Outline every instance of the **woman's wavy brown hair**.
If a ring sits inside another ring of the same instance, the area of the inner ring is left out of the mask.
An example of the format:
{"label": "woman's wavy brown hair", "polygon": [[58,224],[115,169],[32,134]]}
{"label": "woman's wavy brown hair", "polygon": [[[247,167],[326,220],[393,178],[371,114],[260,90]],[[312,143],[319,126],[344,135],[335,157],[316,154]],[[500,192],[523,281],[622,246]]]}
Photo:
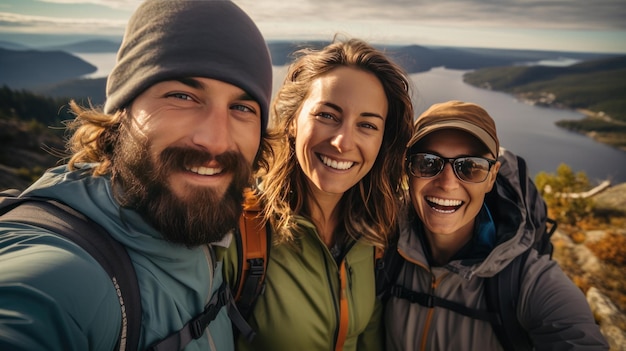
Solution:
{"label": "woman's wavy brown hair", "polygon": [[[120,134],[120,128],[123,123],[129,123],[131,118],[127,108],[121,110],[112,115],[105,114],[92,106],[86,108],[79,105],[73,100],[69,102],[71,110],[76,118],[67,124],[68,131],[73,132],[66,145],[67,150],[71,153],[67,166],[71,169],[76,169],[78,163],[96,163],[92,171],[94,176],[99,176],[110,173],[115,181],[115,152]],[[262,132],[261,143],[253,165],[253,170],[269,167],[265,156],[271,157],[272,152],[266,132]]]}
{"label": "woman's wavy brown hair", "polygon": [[405,151],[406,146],[412,134],[414,113],[411,100],[409,79],[403,69],[389,59],[385,54],[360,39],[336,40],[321,50],[303,49],[296,52],[296,61],[290,66],[282,87],[278,91],[271,110],[271,121],[272,129],[270,134],[274,155],[270,160],[270,167],[262,178],[263,188],[261,199],[265,204],[264,217],[276,231],[276,243],[288,243],[302,233],[294,223],[294,214],[310,218],[305,199],[309,191],[306,178],[296,159],[294,134],[292,126],[313,81],[337,67],[352,67],[374,74],[382,83],[388,102],[388,108],[382,144],[372,170],[360,181],[345,193],[338,207],[343,229],[353,239],[362,239],[375,246],[384,248],[400,214],[399,210]]}

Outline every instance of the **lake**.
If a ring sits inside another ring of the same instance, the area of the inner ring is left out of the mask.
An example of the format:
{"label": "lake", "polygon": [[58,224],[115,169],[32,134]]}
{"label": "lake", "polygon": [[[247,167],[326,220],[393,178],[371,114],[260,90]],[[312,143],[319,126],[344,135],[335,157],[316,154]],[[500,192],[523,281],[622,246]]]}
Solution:
{"label": "lake", "polygon": [[501,145],[525,158],[529,167],[529,173],[533,175],[541,171],[555,174],[557,167],[562,163],[566,163],[574,172],[583,171],[593,183],[608,179],[615,183],[626,182],[626,152],[597,142],[588,137],[557,127],[554,122],[561,120],[574,120],[584,118],[582,114],[574,111],[534,106],[519,101],[512,96],[507,94],[480,89],[464,83],[462,77],[465,71],[437,68],[428,72],[410,75],[416,87],[415,109],[418,114],[424,111],[430,104],[456,99],[477,103],[486,109],[496,122],[497,131]]}
{"label": "lake", "polygon": [[82,76],[82,78],[97,78],[106,77],[111,71],[115,65],[116,55],[115,53],[72,53],[72,55],[76,56],[89,63],[97,67],[97,69],[95,72]]}
{"label": "lake", "polygon": [[[519,101],[510,95],[477,88],[464,83],[462,77],[465,71],[436,68],[430,71],[411,75],[414,85],[415,112],[419,114],[432,104],[454,99],[477,103],[486,109],[495,120],[501,145],[525,158],[529,167],[529,172],[533,177],[541,171],[555,174],[557,167],[564,162],[575,172],[584,171],[594,184],[608,179],[615,183],[626,182],[626,152],[599,143],[588,137],[559,128],[555,125],[555,121],[580,119],[585,117],[579,112],[534,106]],[[98,67],[98,71],[89,75],[90,78],[105,77],[112,68],[115,60],[115,53],[104,54],[75,54]],[[286,66],[274,67],[274,93],[281,84],[286,72]]]}

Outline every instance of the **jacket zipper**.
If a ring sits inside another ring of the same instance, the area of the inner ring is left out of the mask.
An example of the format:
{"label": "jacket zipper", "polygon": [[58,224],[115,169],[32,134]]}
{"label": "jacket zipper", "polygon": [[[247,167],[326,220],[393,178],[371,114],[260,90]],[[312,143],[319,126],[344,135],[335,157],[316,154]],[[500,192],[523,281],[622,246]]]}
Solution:
{"label": "jacket zipper", "polygon": [[[432,319],[434,314],[434,307],[430,307],[428,313],[427,318],[424,329],[422,333],[422,337],[421,350],[428,350],[427,345],[428,337],[430,333]],[[429,269],[428,271],[431,276],[431,283],[430,292],[429,292],[431,296],[435,296],[435,291],[438,286],[448,273],[444,273],[438,280],[436,277]]]}
{"label": "jacket zipper", "polygon": [[[404,260],[413,264],[419,269],[423,269],[428,272],[431,276],[431,283],[430,294],[433,295],[435,289],[438,283],[435,277],[430,270],[430,267],[416,260],[412,259],[409,255],[405,254],[402,250],[398,248],[397,250],[400,255]],[[428,351],[427,344],[427,338],[434,312],[434,307],[428,308],[428,311],[425,326],[422,332],[421,342],[419,350]]]}
{"label": "jacket zipper", "polygon": [[[209,292],[208,300],[205,301],[210,301],[212,294],[214,283],[214,278],[216,257],[212,245],[206,245],[204,249],[208,250],[208,255],[204,255],[207,259],[208,263],[210,277],[209,281],[210,281],[209,289],[208,294]],[[206,333],[209,345],[211,351],[216,351],[216,346],[212,336],[209,330],[207,330]]]}
{"label": "jacket zipper", "polygon": [[[328,261],[326,258],[326,254],[324,250],[324,247],[320,246],[320,250],[322,255],[328,282],[329,291],[332,298],[331,299],[333,303],[335,314],[335,319],[337,327],[340,323],[340,319],[337,299],[335,298],[335,294],[332,287],[332,282],[331,284],[332,279],[330,275],[330,269],[328,266]],[[333,344],[336,345],[338,338],[339,332],[338,327],[335,331],[333,339]]]}
{"label": "jacket zipper", "polygon": [[[349,309],[347,297],[347,292],[351,284],[351,276],[347,271],[351,269],[344,258],[341,262],[341,265],[338,267],[337,276],[339,284],[339,296],[338,300],[333,287],[331,276],[331,270],[328,263],[328,256],[324,246],[320,246],[320,249],[323,259],[327,276],[329,289],[332,299],[335,312],[336,327],[333,340],[334,348],[335,351],[341,351],[343,348],[347,334],[349,321]],[[352,241],[346,248],[346,253],[350,250],[354,244]]]}
{"label": "jacket zipper", "polygon": [[[430,307],[428,310],[428,313],[424,329],[422,332],[422,340],[420,349],[423,350],[427,350],[427,340],[434,312],[434,307]],[[433,295],[434,290],[437,284],[435,276],[431,274],[431,283],[430,294]]]}

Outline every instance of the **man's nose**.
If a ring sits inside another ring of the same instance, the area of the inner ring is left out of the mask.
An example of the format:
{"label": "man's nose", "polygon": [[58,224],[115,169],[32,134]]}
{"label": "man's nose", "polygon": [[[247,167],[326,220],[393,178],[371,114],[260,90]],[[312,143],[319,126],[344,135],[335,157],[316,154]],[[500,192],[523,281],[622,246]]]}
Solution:
{"label": "man's nose", "polygon": [[229,116],[228,109],[224,108],[219,109],[213,108],[198,119],[198,123],[193,132],[192,142],[203,149],[214,155],[220,154],[226,151],[232,150],[233,146],[233,142],[231,126],[229,122]]}

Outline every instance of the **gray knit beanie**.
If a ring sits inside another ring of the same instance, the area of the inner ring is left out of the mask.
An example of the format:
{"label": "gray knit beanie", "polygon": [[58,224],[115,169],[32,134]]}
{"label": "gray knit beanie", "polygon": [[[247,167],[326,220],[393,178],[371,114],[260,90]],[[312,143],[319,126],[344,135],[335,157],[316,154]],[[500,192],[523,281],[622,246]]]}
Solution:
{"label": "gray knit beanie", "polygon": [[260,104],[263,130],[267,127],[269,103],[272,91],[272,69],[269,51],[262,35],[250,17],[232,2],[224,0],[145,0],[139,7],[129,20],[121,46],[118,52],[116,65],[108,77],[106,91],[107,98],[103,112],[110,114],[126,107],[140,94],[149,87],[161,81],[186,77],[204,77],[218,80],[232,84],[241,88],[249,94]]}

